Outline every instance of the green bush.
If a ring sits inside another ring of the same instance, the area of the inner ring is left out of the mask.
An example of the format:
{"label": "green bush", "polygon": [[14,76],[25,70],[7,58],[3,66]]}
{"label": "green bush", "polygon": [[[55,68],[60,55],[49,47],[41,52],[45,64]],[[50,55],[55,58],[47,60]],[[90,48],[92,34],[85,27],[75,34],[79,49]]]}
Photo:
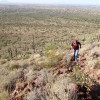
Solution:
{"label": "green bush", "polygon": [[2,55],[2,59],[7,59],[11,56],[8,54],[4,54],[6,55]]}
{"label": "green bush", "polygon": [[44,67],[53,67],[57,65],[58,64],[58,60],[59,62],[63,57],[65,54],[66,53],[62,50],[55,49],[57,50],[49,50],[49,51],[44,53],[44,56],[40,57],[35,57],[35,59],[34,63],[37,65]]}
{"label": "green bush", "polygon": [[0,42],[0,47],[7,46],[7,42],[5,40],[4,42]]}
{"label": "green bush", "polygon": [[44,50],[49,51],[49,50],[53,50],[57,48],[56,44],[54,42],[50,42],[46,44],[44,48]]}
{"label": "green bush", "polygon": [[85,86],[86,87],[89,92],[90,90],[89,86],[90,84],[95,82],[94,79],[90,78],[88,74],[88,73],[81,71],[80,67],[78,66],[74,66],[73,71],[72,73],[68,74],[69,77],[74,79],[78,85],[82,86],[81,87]]}
{"label": "green bush", "polygon": [[12,64],[10,67],[11,70],[16,69],[17,69],[21,66],[18,64]]}

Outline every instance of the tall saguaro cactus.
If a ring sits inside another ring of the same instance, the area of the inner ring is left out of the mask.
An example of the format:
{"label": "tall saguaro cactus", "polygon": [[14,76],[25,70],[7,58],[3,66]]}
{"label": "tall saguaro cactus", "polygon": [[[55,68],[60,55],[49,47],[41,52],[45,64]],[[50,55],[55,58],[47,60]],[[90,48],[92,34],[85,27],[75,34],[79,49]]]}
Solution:
{"label": "tall saguaro cactus", "polygon": [[32,36],[32,47],[34,53],[35,51],[35,38],[33,34]]}
{"label": "tall saguaro cactus", "polygon": [[10,48],[8,48],[8,52],[10,57],[12,57],[13,56],[12,51],[12,49]]}

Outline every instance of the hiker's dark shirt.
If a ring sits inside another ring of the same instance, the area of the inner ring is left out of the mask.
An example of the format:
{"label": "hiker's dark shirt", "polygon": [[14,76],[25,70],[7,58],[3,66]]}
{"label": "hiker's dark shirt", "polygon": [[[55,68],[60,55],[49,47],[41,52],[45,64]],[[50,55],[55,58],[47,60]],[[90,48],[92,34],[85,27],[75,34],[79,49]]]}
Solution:
{"label": "hiker's dark shirt", "polygon": [[71,46],[72,46],[74,50],[78,50],[80,45],[80,49],[81,47],[81,43],[79,42],[77,42],[77,46],[74,45],[74,42],[72,42]]}

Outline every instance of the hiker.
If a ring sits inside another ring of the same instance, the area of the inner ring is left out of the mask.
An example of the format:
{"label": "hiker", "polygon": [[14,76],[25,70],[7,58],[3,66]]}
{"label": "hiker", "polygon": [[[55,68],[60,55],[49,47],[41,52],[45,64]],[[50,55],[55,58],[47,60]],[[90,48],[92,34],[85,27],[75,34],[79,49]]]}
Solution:
{"label": "hiker", "polygon": [[81,49],[81,43],[76,40],[74,40],[71,45],[73,49],[73,60],[76,61],[77,61],[77,58],[79,50],[79,45]]}

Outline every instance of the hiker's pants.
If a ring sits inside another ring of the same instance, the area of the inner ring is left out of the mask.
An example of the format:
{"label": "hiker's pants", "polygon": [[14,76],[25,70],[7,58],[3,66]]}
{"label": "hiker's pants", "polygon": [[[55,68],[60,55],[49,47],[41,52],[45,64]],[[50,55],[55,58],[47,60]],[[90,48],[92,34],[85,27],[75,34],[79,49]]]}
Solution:
{"label": "hiker's pants", "polygon": [[79,49],[75,50],[73,48],[73,60],[77,60]]}

